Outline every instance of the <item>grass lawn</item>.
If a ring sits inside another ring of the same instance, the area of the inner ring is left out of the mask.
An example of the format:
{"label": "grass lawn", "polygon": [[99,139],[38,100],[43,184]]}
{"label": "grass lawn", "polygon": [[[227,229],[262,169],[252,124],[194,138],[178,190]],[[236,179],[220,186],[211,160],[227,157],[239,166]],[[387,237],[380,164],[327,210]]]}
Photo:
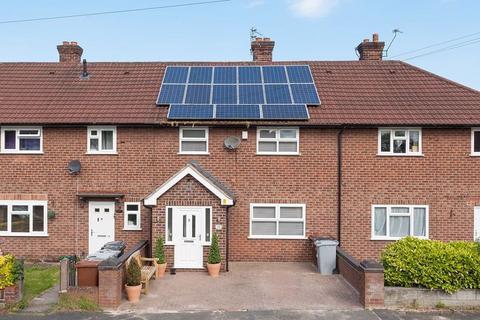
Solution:
{"label": "grass lawn", "polygon": [[53,286],[59,281],[59,267],[55,265],[54,266],[36,265],[32,265],[28,266],[25,266],[24,281],[24,288],[23,299],[16,308],[25,308],[32,299]]}

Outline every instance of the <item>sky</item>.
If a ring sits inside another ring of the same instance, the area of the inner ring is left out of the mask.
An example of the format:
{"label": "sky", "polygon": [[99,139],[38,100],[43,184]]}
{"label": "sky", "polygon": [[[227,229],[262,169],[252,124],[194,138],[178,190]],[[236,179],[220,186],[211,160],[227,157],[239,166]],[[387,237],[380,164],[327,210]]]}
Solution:
{"label": "sky", "polygon": [[[0,62],[33,61],[58,61],[56,45],[65,40],[78,42],[84,49],[84,58],[90,61],[247,61],[252,59],[250,53],[250,29],[255,26],[262,35],[276,40],[273,60],[356,60],[355,47],[365,38],[369,38],[376,31],[387,44],[392,40],[394,28],[402,31],[391,46],[386,59],[406,59],[465,41],[472,40],[469,45],[405,61],[427,70],[476,89],[480,91],[480,18],[480,1],[475,0],[232,0],[228,2],[108,15],[19,23],[1,23],[10,20],[45,17],[182,4],[207,0],[104,0],[100,1],[30,0],[1,0],[0,5]],[[400,54],[474,33],[474,35],[416,52],[395,57]]]}

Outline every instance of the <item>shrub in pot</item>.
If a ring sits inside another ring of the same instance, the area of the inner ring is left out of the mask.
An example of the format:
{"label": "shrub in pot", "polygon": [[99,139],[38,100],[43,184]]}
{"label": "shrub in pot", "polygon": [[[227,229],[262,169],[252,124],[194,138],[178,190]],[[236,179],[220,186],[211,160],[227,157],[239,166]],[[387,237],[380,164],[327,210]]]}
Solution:
{"label": "shrub in pot", "polygon": [[138,302],[140,297],[142,285],[141,284],[141,270],[139,265],[137,259],[133,258],[128,265],[127,269],[126,282],[126,286],[125,284],[126,289],[127,297],[129,301],[134,303]]}
{"label": "shrub in pot", "polygon": [[212,234],[212,239],[209,253],[208,258],[207,269],[210,276],[214,277],[218,277],[219,275],[221,264],[221,257],[219,245],[218,241],[218,237],[216,233]]}
{"label": "shrub in pot", "polygon": [[155,257],[157,261],[157,265],[156,278],[163,277],[165,273],[166,267],[166,261],[164,249],[164,241],[162,236],[161,236],[157,238],[156,242],[155,253]]}

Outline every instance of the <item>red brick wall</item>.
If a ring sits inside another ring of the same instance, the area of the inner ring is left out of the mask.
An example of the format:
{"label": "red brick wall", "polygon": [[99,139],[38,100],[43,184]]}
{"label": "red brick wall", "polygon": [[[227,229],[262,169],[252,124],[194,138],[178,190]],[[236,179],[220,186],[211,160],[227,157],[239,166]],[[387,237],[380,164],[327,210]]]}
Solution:
{"label": "red brick wall", "polygon": [[376,204],[392,204],[429,205],[429,235],[431,239],[445,240],[473,240],[473,222],[474,206],[480,204],[480,173],[478,169],[480,158],[470,156],[470,129],[422,129],[424,157],[399,157],[377,156],[377,129],[349,129],[345,131],[343,153],[342,236],[342,246],[355,257],[361,259],[378,259],[381,251],[389,241],[371,241],[371,205]]}

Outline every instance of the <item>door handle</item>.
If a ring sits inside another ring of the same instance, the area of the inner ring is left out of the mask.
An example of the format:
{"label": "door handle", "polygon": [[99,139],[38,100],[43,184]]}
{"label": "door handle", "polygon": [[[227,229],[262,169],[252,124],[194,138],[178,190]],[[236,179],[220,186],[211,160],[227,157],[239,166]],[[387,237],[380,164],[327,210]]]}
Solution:
{"label": "door handle", "polygon": [[200,233],[199,237],[199,241],[202,241],[202,235]]}
{"label": "door handle", "polygon": [[93,236],[93,229],[91,229],[91,236]]}
{"label": "door handle", "polygon": [[184,243],[192,243],[195,241],[193,240],[184,240]]}

